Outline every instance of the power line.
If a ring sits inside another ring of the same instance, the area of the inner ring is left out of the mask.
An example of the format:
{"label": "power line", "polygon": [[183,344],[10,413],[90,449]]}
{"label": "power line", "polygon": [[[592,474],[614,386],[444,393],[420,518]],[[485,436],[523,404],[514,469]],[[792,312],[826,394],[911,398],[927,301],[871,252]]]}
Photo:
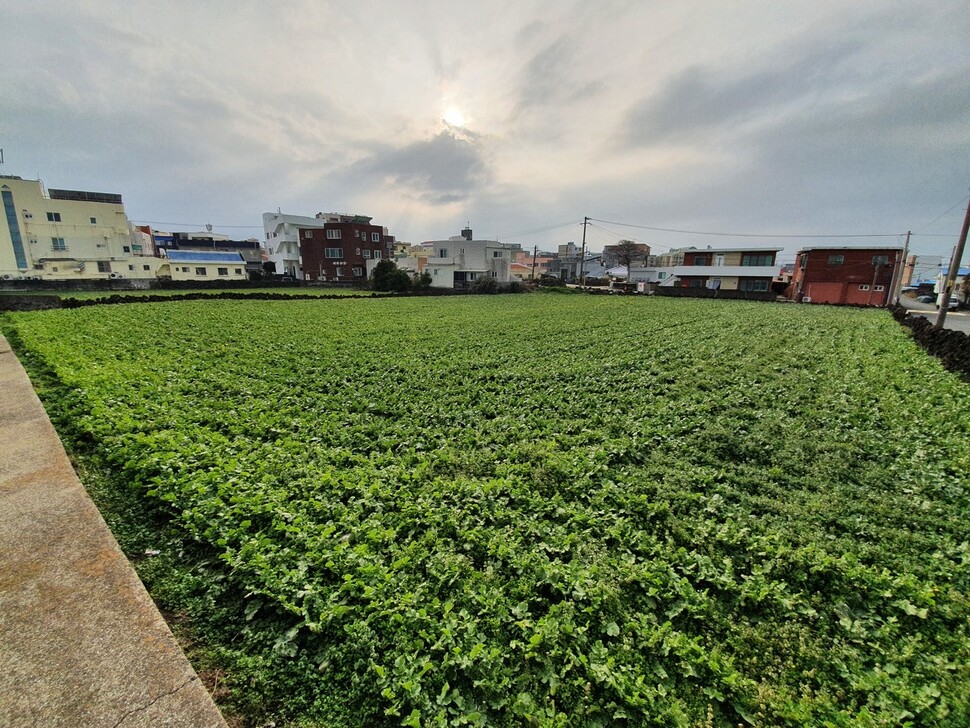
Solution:
{"label": "power line", "polygon": [[523,237],[549,231],[560,228],[582,224],[572,221],[561,223],[547,226],[518,232],[501,234],[499,237],[505,238],[518,237]]}
{"label": "power line", "polygon": [[906,233],[866,234],[765,234],[699,231],[665,228],[589,218],[602,223],[661,232],[696,235],[728,237],[734,237],[787,239],[804,238],[874,238],[897,237]]}
{"label": "power line", "polygon": [[173,222],[152,221],[131,219],[132,222],[153,225],[160,225],[184,227],[195,227],[202,228],[209,224],[213,225],[214,228],[233,229],[258,229],[262,230],[263,226],[245,225],[226,225],[210,223],[195,223]]}
{"label": "power line", "polygon": [[[970,198],[970,194],[962,198],[952,206],[935,218],[929,223],[921,228],[920,231],[926,229],[964,203]],[[917,231],[914,235],[920,233]]]}

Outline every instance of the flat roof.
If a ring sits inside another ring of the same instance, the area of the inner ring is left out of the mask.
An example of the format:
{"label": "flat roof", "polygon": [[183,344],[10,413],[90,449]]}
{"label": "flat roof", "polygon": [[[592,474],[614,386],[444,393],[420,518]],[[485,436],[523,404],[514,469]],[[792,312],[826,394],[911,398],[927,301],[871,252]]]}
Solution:
{"label": "flat roof", "polygon": [[814,247],[800,248],[798,252],[807,252],[815,250],[844,250],[867,251],[878,250],[883,251],[887,250],[896,251],[901,251],[904,249],[900,246],[812,246]]}
{"label": "flat roof", "polygon": [[245,261],[239,252],[220,252],[169,250],[166,257],[171,261],[176,262],[191,262],[214,263],[222,262],[231,263],[241,263]]}

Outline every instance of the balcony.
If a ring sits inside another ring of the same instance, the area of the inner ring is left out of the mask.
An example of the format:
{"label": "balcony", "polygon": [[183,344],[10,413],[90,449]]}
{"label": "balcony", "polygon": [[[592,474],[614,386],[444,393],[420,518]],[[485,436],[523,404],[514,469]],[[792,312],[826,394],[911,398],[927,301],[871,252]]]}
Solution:
{"label": "balcony", "polygon": [[717,266],[713,265],[697,266],[681,266],[660,269],[671,275],[682,277],[689,276],[714,277],[743,277],[772,278],[778,274],[779,265],[765,266]]}

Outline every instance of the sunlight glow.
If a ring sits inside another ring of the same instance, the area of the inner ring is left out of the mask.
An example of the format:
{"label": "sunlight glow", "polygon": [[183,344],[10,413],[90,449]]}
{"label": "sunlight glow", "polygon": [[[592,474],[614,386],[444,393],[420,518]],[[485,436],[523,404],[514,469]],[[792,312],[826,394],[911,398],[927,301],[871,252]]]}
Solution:
{"label": "sunlight glow", "polygon": [[463,114],[457,109],[451,106],[445,113],[443,119],[445,122],[451,126],[458,127],[464,127],[466,120]]}

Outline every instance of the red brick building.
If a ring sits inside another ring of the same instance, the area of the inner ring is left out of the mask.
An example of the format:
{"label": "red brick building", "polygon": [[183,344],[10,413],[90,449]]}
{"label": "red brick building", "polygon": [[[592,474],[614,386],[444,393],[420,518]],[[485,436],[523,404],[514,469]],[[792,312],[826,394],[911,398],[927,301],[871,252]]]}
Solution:
{"label": "red brick building", "polygon": [[885,306],[892,291],[894,281],[901,264],[902,250],[898,248],[872,248],[820,247],[803,249],[798,252],[795,268],[787,294],[793,300],[815,303],[846,304]]}
{"label": "red brick building", "polygon": [[332,214],[321,214],[316,216],[327,221],[322,228],[301,228],[299,232],[300,254],[305,278],[309,281],[362,283],[367,279],[367,262],[392,257],[394,238],[382,227],[371,223],[372,218],[358,215]]}

